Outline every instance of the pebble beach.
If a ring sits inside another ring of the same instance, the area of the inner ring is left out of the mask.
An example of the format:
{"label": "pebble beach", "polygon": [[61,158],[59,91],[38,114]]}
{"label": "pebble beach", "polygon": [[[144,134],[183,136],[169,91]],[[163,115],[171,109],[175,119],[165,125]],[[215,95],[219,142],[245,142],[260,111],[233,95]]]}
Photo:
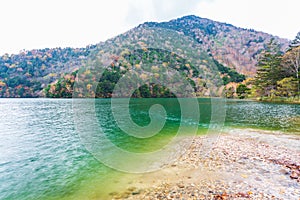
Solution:
{"label": "pebble beach", "polygon": [[208,147],[205,146],[211,138],[204,136],[198,136],[191,138],[192,144],[186,152],[175,162],[155,172],[137,175],[135,179],[131,182],[125,191],[112,192],[109,199],[147,199],[152,200],[169,199],[188,200],[213,199],[279,199],[300,200],[300,135],[284,134],[280,132],[249,129],[228,129],[213,138],[213,143]]}

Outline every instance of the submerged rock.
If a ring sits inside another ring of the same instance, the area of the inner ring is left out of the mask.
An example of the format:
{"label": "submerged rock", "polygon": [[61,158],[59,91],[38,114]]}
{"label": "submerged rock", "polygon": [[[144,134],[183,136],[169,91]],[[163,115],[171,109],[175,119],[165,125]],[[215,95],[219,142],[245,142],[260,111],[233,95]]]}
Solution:
{"label": "submerged rock", "polygon": [[298,174],[294,171],[292,171],[290,177],[290,178],[294,179],[298,179],[299,178],[299,174]]}

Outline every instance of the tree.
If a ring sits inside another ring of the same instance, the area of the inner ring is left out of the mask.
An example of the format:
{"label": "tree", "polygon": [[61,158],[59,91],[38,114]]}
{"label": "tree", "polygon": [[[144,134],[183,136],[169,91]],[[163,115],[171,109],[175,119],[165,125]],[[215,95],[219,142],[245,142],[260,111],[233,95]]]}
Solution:
{"label": "tree", "polygon": [[140,92],[142,98],[150,98],[151,96],[150,89],[149,91],[149,86],[145,84],[143,85],[139,88]]}
{"label": "tree", "polygon": [[276,92],[278,96],[285,97],[293,97],[297,95],[297,83],[298,81],[293,77],[287,77],[289,78],[285,78],[277,82],[278,86],[278,88]]}
{"label": "tree", "polygon": [[234,98],[234,95],[235,91],[234,87],[230,86],[232,87],[229,87],[229,88],[225,90],[225,97],[228,98]]}
{"label": "tree", "polygon": [[239,84],[236,91],[238,98],[242,99],[246,98],[249,93],[250,89],[244,84],[240,84],[240,86]]}
{"label": "tree", "polygon": [[295,47],[300,46],[300,32],[298,32],[295,38],[291,43],[290,46],[297,46]]}
{"label": "tree", "polygon": [[299,77],[300,59],[300,32],[299,32],[294,40],[291,42],[290,47],[283,57],[283,64],[285,67],[287,71],[292,77],[296,78],[297,82],[297,89],[298,97],[299,99],[300,90],[299,81]]}
{"label": "tree", "polygon": [[262,96],[266,96],[270,97],[272,95],[272,91],[276,90],[277,84],[277,82],[285,77],[281,66],[282,58],[282,53],[280,50],[280,46],[273,40],[275,39],[271,39],[267,46],[266,50],[262,52],[261,56],[259,58],[257,66],[257,74],[256,74],[254,83],[256,90],[256,94],[262,97]]}

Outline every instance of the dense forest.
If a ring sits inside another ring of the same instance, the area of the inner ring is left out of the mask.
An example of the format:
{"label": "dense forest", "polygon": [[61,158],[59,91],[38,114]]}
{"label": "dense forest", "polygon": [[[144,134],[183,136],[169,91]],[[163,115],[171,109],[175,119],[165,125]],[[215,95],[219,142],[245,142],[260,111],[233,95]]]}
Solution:
{"label": "dense forest", "polygon": [[[175,97],[175,96],[170,89],[160,84],[153,83],[157,80],[162,79],[173,83],[173,87],[176,87],[177,96],[185,96],[186,88],[180,88],[179,80],[176,80],[168,78],[166,72],[166,66],[179,72],[181,76],[185,78],[189,84],[193,87],[193,93],[198,94],[198,96],[204,96],[204,91],[208,89],[205,81],[201,80],[202,76],[197,68],[187,60],[173,53],[159,49],[150,49],[139,49],[129,53],[125,54],[121,57],[115,57],[113,62],[108,66],[106,66],[99,80],[98,84],[94,86],[90,83],[88,81],[95,78],[91,70],[85,70],[80,76],[84,76],[83,80],[86,80],[85,86],[89,94],[88,96],[94,96],[100,98],[110,98],[117,83],[126,73],[130,69],[135,71],[134,77],[127,80],[126,87],[133,87],[139,81],[138,78],[142,80],[149,78],[149,84],[143,84],[141,83],[131,96],[137,98]],[[70,74],[66,74],[56,82],[47,86],[45,90],[46,97],[54,98],[58,98],[62,97],[67,98],[71,97],[74,91],[73,88],[78,70]],[[212,60],[212,64],[214,64],[219,73],[222,75],[223,85],[225,85],[230,82],[241,82],[245,80],[245,76],[238,73],[234,70],[224,66],[215,60]]]}
{"label": "dense forest", "polygon": [[76,70],[86,59],[92,49],[96,46],[92,45],[85,48],[61,48],[45,49],[26,51],[22,51],[18,54],[11,54],[13,55],[5,54],[0,57],[0,97],[39,97],[44,96],[43,90],[49,83],[54,82],[62,76],[62,74]]}
{"label": "dense forest", "polygon": [[273,39],[269,42],[265,51],[261,55],[258,61],[257,69],[257,73],[253,81],[253,86],[252,90],[255,96],[263,100],[279,100],[282,98],[289,99],[293,101],[299,100],[299,85],[300,81],[299,79],[300,57],[300,31],[294,40],[290,44],[288,49],[284,52],[280,51],[279,45]]}
{"label": "dense forest", "polygon": [[192,15],[160,23],[152,22],[148,22],[140,26],[143,27],[151,27],[169,29],[177,31],[196,40],[201,46],[207,52],[216,60],[226,66],[234,69],[239,73],[249,76],[254,76],[256,72],[256,67],[257,61],[260,54],[266,47],[266,44],[273,38],[279,45],[281,50],[284,51],[288,46],[288,40],[284,39],[265,33],[253,30],[254,29],[247,29],[236,27],[230,24],[218,22],[208,19]]}

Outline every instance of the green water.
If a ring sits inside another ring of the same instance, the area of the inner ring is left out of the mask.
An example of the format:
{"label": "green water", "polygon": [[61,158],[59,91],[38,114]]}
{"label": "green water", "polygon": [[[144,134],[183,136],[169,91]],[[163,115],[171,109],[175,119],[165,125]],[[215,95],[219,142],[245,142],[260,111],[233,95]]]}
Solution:
{"label": "green water", "polygon": [[276,130],[281,131],[287,133],[300,134],[300,104],[290,104],[270,103],[266,103],[250,101],[227,100],[226,105],[226,118],[225,125],[232,127],[239,127],[254,128],[270,130]]}
{"label": "green water", "polygon": [[[131,175],[111,169],[100,162],[87,150],[78,130],[78,123],[74,109],[74,100],[54,99],[0,99],[0,153],[0,199],[101,199],[106,198],[109,192],[123,189],[129,184],[126,177]],[[101,129],[104,135],[116,146],[127,151],[137,153],[154,152],[166,146],[176,135],[181,126],[190,127],[197,126],[197,134],[205,134],[210,128],[212,123],[219,123],[220,128],[223,124],[228,127],[247,127],[277,130],[289,133],[300,133],[300,105],[262,103],[243,101],[227,101],[226,103],[209,99],[198,99],[200,120],[196,121],[192,114],[197,113],[197,109],[186,105],[188,114],[183,119],[178,99],[132,99],[129,106],[130,114],[133,121],[140,126],[147,126],[151,121],[148,110],[152,105],[159,104],[164,106],[167,115],[162,117],[160,112],[153,113],[153,117],[166,122],[162,129],[152,137],[139,139],[124,133],[117,125],[112,114],[110,99],[102,99],[92,100],[80,100],[82,110],[80,121],[84,124],[96,123]],[[100,145],[96,144],[97,150],[105,152],[106,156],[110,158],[110,149],[105,143]],[[85,105],[92,105],[96,122],[90,122],[87,116],[91,110],[86,109]],[[116,108],[122,109],[127,105],[119,103]],[[222,114],[225,110],[226,120],[222,122]]]}

